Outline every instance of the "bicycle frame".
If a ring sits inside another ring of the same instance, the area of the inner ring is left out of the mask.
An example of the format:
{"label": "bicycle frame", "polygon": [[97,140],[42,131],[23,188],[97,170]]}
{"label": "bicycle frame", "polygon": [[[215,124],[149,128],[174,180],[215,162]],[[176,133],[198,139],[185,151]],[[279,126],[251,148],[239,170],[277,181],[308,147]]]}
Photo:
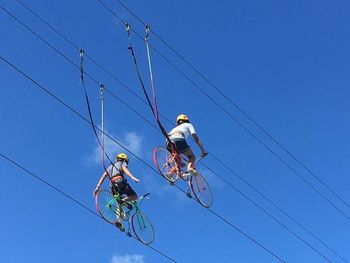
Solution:
{"label": "bicycle frame", "polygon": [[[182,162],[183,158],[179,152],[178,152],[174,146],[175,145],[171,145],[169,148],[171,153],[172,158],[169,162],[173,161],[174,160],[176,164],[177,174],[181,179],[182,177],[182,175],[187,173],[182,171]],[[200,156],[200,157],[194,160],[193,166],[196,167],[197,163],[204,157]],[[190,160],[186,159],[186,163],[188,163],[188,161]]]}
{"label": "bicycle frame", "polygon": [[[130,214],[131,211],[134,211],[134,215],[136,213],[140,213],[141,211],[139,207],[142,203],[145,198],[149,195],[150,195],[149,193],[142,195],[138,200],[134,200],[129,202],[125,202],[124,204],[120,204],[120,202],[122,198],[120,194],[118,193],[112,196],[114,197],[108,202],[107,206],[110,207],[113,203],[114,202],[118,203],[124,212]],[[129,209],[131,210],[125,212],[124,209],[126,205],[126,203],[128,203],[132,205],[132,209]],[[115,212],[117,212],[116,210]]]}

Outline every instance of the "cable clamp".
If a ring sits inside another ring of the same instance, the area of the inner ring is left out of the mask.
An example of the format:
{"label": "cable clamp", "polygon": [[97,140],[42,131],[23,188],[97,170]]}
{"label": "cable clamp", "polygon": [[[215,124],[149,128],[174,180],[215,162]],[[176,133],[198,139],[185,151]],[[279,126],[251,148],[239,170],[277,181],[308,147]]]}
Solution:
{"label": "cable clamp", "polygon": [[128,34],[130,34],[130,30],[131,28],[130,24],[126,22],[125,25],[125,29]]}
{"label": "cable clamp", "polygon": [[145,27],[146,28],[146,32],[145,41],[148,42],[149,40],[150,25],[147,24]]}
{"label": "cable clamp", "polygon": [[79,53],[80,53],[80,57],[83,58],[85,51],[84,50],[80,48]]}
{"label": "cable clamp", "polygon": [[104,87],[104,84],[101,83],[100,86],[100,98],[103,99],[104,89],[105,85]]}

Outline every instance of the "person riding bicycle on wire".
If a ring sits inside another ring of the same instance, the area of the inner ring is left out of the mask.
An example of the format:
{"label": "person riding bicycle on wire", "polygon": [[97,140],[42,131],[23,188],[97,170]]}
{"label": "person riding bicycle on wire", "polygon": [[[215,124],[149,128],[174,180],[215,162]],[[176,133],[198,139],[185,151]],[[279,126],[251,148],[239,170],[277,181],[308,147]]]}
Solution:
{"label": "person riding bicycle on wire", "polygon": [[193,126],[190,122],[188,117],[184,114],[180,114],[176,120],[176,127],[171,130],[168,134],[169,138],[175,145],[177,150],[180,154],[184,154],[189,159],[187,168],[187,172],[194,174],[196,174],[196,170],[194,166],[195,157],[191,149],[186,140],[191,134],[201,151],[202,158],[208,154],[204,148]]}
{"label": "person riding bicycle on wire", "polygon": [[[127,195],[121,199],[121,202],[124,203],[132,201],[137,199],[137,195],[128,183],[124,175],[126,175],[131,178],[134,182],[138,183],[140,180],[133,176],[131,172],[129,171],[128,166],[129,160],[127,155],[123,153],[119,153],[115,158],[116,162],[108,167],[99,180],[97,185],[93,193],[95,197],[98,191],[99,191],[100,187],[107,176],[109,176],[110,180],[110,185],[113,195],[118,193],[122,196],[123,195]],[[122,221],[119,216],[116,226],[123,231],[124,228],[122,224]]]}

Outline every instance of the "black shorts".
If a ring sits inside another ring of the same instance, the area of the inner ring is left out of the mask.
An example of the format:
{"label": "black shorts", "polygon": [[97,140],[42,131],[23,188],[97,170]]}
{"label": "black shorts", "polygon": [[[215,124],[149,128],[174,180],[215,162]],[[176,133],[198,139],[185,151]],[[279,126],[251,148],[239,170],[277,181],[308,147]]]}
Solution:
{"label": "black shorts", "polygon": [[128,183],[126,179],[120,180],[122,181],[112,183],[111,187],[112,189],[112,193],[114,194],[119,193],[120,195],[124,195],[129,196],[136,195],[135,191],[134,191]]}
{"label": "black shorts", "polygon": [[187,151],[187,150],[191,148],[190,147],[187,143],[185,139],[182,140],[174,141],[176,148],[179,153],[183,153]]}

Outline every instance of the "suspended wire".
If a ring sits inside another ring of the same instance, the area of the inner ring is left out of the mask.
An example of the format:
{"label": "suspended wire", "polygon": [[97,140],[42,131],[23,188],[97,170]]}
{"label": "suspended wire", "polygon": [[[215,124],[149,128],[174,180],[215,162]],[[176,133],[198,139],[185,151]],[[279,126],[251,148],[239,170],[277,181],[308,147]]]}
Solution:
{"label": "suspended wire", "polygon": [[[80,70],[80,66],[78,65],[70,59],[63,53],[56,48],[38,34],[33,30],[21,21],[15,16],[7,10],[1,6],[0,5],[0,9],[1,9],[5,12],[11,17],[23,26],[52,49],[66,60],[76,68]],[[114,93],[108,89],[106,87],[105,90],[122,104],[128,108],[136,114],[142,119],[151,125],[155,126],[143,116],[135,110],[135,109],[131,107],[126,103],[119,97]],[[100,82],[91,75],[86,72],[83,73],[98,85],[100,85]]]}
{"label": "suspended wire", "polygon": [[[328,198],[323,194],[315,187],[310,183],[299,173],[293,168],[283,159],[256,135],[252,132],[241,122],[228,111],[218,102],[214,99],[206,92],[195,82],[189,77],[172,62],[159,51],[152,45],[150,45],[156,53],[170,65],[181,75],[186,79],[204,95],[225,113],[228,117],[249,134],[254,138],[267,150],[279,160],[300,179],[307,185],[317,193],[324,199],[333,207],[340,213],[350,221],[350,217],[347,215],[337,206]],[[125,21],[117,14],[102,1],[101,0],[97,0],[100,4],[108,10],[108,11],[122,22],[125,23]],[[133,30],[139,38],[144,39],[137,32]]]}
{"label": "suspended wire", "polygon": [[290,233],[305,244],[315,252],[324,258],[324,259],[329,262],[333,262],[332,261],[319,251],[313,247],[313,246],[287,226],[274,216],[261,206],[233,185],[225,179],[212,169],[207,166],[207,165],[203,163],[201,164],[218,177],[230,187],[236,191],[249,201],[271,218],[279,224]]}
{"label": "suspended wire", "polygon": [[[210,154],[210,156],[211,156],[223,166],[234,175],[242,181],[254,191],[269,203],[281,212],[291,220],[297,225],[305,231],[331,251],[345,262],[349,261],[341,255],[331,247],[324,242],[314,234],[308,229],[291,216],[269,198],[261,192],[255,187],[235,171],[224,163],[221,160]],[[239,192],[241,191],[235,189],[235,188],[231,183],[204,164],[202,163],[205,167],[212,171],[218,177],[224,182],[232,188]]]}
{"label": "suspended wire", "polygon": [[101,108],[101,131],[102,129],[101,136],[102,148],[101,161],[103,166],[105,167],[104,164],[105,164],[104,159],[105,144],[104,143],[104,86],[102,83],[100,86],[100,90]]}
{"label": "suspended wire", "polygon": [[[170,147],[174,147],[164,127],[161,123],[159,118],[157,106],[156,102],[155,91],[152,74],[151,67],[150,69],[152,84],[153,106],[152,106],[143,81],[141,76],[136,57],[132,44],[131,39],[131,35],[130,31],[131,29],[130,25],[126,22],[126,30],[128,34],[128,38],[129,46],[128,48],[131,52],[132,57],[136,72],[141,85],[142,89],[147,100],[149,106],[154,116],[160,130],[163,135],[166,139],[167,143]],[[146,44],[147,42],[147,35],[146,37]]]}
{"label": "suspended wire", "polygon": [[[147,104],[147,102],[132,89],[124,83],[102,65],[94,58],[84,51],[84,56],[96,65],[108,75],[122,86],[125,88],[135,96],[141,101]],[[61,32],[48,23],[46,20],[41,17],[28,6],[21,1],[19,0],[15,0],[43,23],[55,32],[60,36],[69,44],[75,49],[80,51],[82,49],[81,48],[67,37]]]}
{"label": "suspended wire", "polygon": [[[333,249],[317,237],[313,233],[290,216],[278,206],[254,187],[219,159],[212,154],[210,154],[214,159],[220,163],[232,173],[245,183],[261,196],[267,201],[279,210],[289,218],[300,227],[325,246],[342,259],[343,261],[348,262],[345,258],[340,255]],[[140,97],[131,89],[123,83],[111,73],[104,67],[91,57],[88,57],[84,50],[80,49],[79,47],[66,37],[59,31],[53,27],[38,15],[34,11],[24,4],[19,0],[15,0],[27,9],[31,13],[41,21],[53,30],[58,34],[76,49],[80,50],[80,56],[84,55],[90,59],[90,60],[101,68],[109,75],[120,83],[146,104],[148,103],[144,99]],[[229,182],[220,176],[219,176],[214,172],[222,181],[230,186],[233,186]],[[102,158],[104,157],[103,151],[104,153],[103,139],[104,133],[102,127]],[[80,65],[81,79],[83,79],[82,61]],[[171,121],[160,113],[160,115],[166,119],[171,125]],[[151,124],[152,127],[159,131],[156,126]],[[103,166],[104,164],[103,159],[102,160]],[[103,112],[102,113],[102,120],[103,118]],[[103,111],[103,105],[101,110]],[[105,165],[104,168],[106,170]],[[101,93],[101,86],[100,91]]]}
{"label": "suspended wire", "polygon": [[[304,239],[298,235],[288,227],[267,211],[234,186],[213,170],[206,165],[202,164],[210,171],[233,189],[239,193],[258,208],[278,223],[288,231],[321,256],[329,262],[333,262],[320,252],[313,247]],[[157,105],[155,91],[155,87],[153,75],[152,71],[152,67],[150,51],[149,46],[149,35],[150,27],[146,24],[146,35],[145,39],[147,51],[147,54],[149,69],[154,104],[153,106],[155,110],[151,107],[152,112],[156,115],[157,120],[158,114]],[[135,53],[133,51],[132,54],[136,69],[138,75],[143,89],[148,101],[149,101],[144,85],[137,66]],[[129,48],[133,49],[132,48],[130,37],[130,27],[128,24],[127,29],[128,27]],[[166,136],[169,141],[171,140]]]}
{"label": "suspended wire", "polygon": [[[149,46],[149,33],[150,27],[146,25],[146,35],[145,39],[147,50],[147,54],[149,69],[150,78],[151,82],[153,98],[153,108],[150,103],[141,75],[138,68],[137,63],[136,57],[131,43],[130,30],[130,25],[128,24],[126,25],[127,29],[129,42],[129,48],[131,51],[132,56],[135,66],[139,80],[150,107],[162,131],[162,126],[159,120],[155,91],[155,87],[154,82],[152,70],[151,58]],[[320,255],[329,262],[333,262],[317,250],[315,249],[307,242],[283,224],[255,202],[249,198],[236,188],[233,188],[236,190],[255,205],[271,217],[277,222],[279,223],[286,229],[291,233],[302,241],[312,249]],[[165,137],[171,146],[171,141],[166,132]],[[208,169],[218,176],[214,171],[205,165]],[[209,209],[213,214],[218,215],[213,210],[209,208]],[[219,218],[223,220],[227,223],[227,221],[219,216]],[[278,259],[282,260],[281,258]]]}
{"label": "suspended wire", "polygon": [[[0,59],[16,71],[29,80],[46,93],[53,97],[57,101],[63,105],[69,110],[89,124],[93,124],[89,120],[80,113],[67,104],[62,100],[55,95],[42,85],[40,84],[28,75],[0,55]],[[208,210],[223,222],[236,230],[263,249],[271,255],[280,261],[286,263],[284,260],[272,251],[250,236],[233,224],[228,220],[221,216],[211,209],[206,209]],[[159,172],[141,158],[127,148],[110,135],[106,133],[103,134],[113,141],[128,152],[137,159],[156,173],[159,174]],[[173,185],[184,193],[187,192],[176,185]],[[96,130],[103,131],[95,126]],[[195,201],[198,203],[198,201],[193,199]]]}
{"label": "suspended wire", "polygon": [[[81,202],[69,195],[55,186],[29,170],[4,154],[0,153],[0,156],[4,159],[21,169],[33,177],[46,185],[66,198],[70,200],[89,212],[94,215],[102,219],[102,217],[97,213],[85,205]],[[175,262],[177,262],[169,256],[163,252],[149,245],[146,245],[141,242],[138,242],[148,247],[157,253],[164,257],[170,261]],[[130,236],[136,240],[138,240],[137,238],[132,235]]]}
{"label": "suspended wire", "polygon": [[[272,140],[280,147],[291,157],[308,172],[320,183],[334,195],[344,204],[350,209],[350,204],[347,202],[329,186],[314,172],[309,168],[301,161],[290,151],[286,147],[281,144],[278,139],[273,136],[252,117],[227,95],[220,89],[207,77],[197,68],[190,62],[186,59],[171,45],[156,33],[154,30],[150,29],[157,39],[158,39],[164,44],[177,56],[187,65],[199,75],[223,97],[240,112],[255,125],[267,136]],[[148,25],[140,19],[135,13],[122,2],[119,0],[114,0],[117,2],[131,14],[135,18],[142,24],[145,26]]]}

